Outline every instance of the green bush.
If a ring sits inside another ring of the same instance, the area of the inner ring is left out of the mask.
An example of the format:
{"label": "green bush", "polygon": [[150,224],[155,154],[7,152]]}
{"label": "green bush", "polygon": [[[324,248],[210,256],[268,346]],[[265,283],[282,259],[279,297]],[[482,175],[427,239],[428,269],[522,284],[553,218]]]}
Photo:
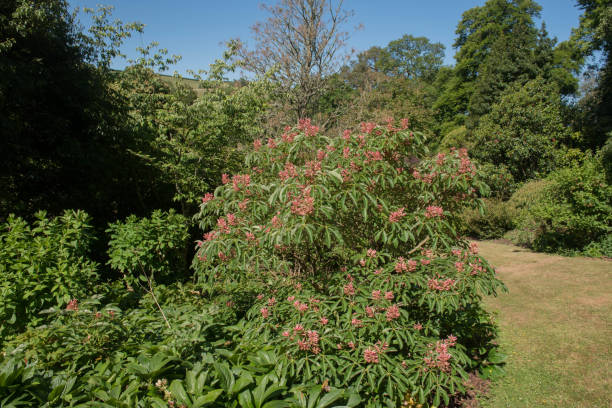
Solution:
{"label": "green bush", "polygon": [[517,186],[511,173],[505,165],[494,165],[490,163],[484,163],[480,165],[481,175],[481,180],[487,184],[490,190],[488,196],[500,200],[508,200],[515,190]]}
{"label": "green bush", "polygon": [[500,238],[508,231],[513,229],[516,215],[515,209],[506,202],[496,199],[485,199],[484,211],[480,211],[479,209],[467,208],[462,211],[461,215],[464,225],[462,229],[462,234],[473,238],[482,239],[491,239]]}
{"label": "green bush", "polygon": [[[544,181],[540,182],[540,186],[545,186],[538,197],[531,198],[530,202],[523,207],[528,209],[522,212],[519,220],[518,231],[514,233],[514,237],[537,250],[549,252],[558,252],[579,251],[591,244],[605,238],[611,232],[612,218],[612,188],[606,182],[603,166],[600,161],[594,158],[588,158],[581,164],[555,171]],[[517,202],[522,201],[518,198],[513,198]]]}
{"label": "green bush", "polygon": [[507,203],[510,211],[514,212],[513,219],[515,228],[524,228],[529,218],[530,210],[534,205],[542,200],[553,183],[550,179],[540,179],[538,180],[532,180],[525,183],[519,188],[516,190]]}
{"label": "green bush", "polygon": [[606,176],[606,180],[608,184],[612,184],[612,134],[610,134],[605,144],[602,148],[600,152],[601,161],[605,171]]}
{"label": "green bush", "polygon": [[75,298],[82,298],[88,294],[97,280],[97,264],[87,258],[93,238],[89,215],[81,211],[65,211],[64,215],[48,219],[45,212],[40,212],[35,215],[36,219],[30,226],[24,219],[12,216],[0,228],[0,342],[8,336],[23,331],[27,326],[40,324],[46,319],[38,313],[52,306],[63,307]]}
{"label": "green bush", "polygon": [[481,305],[482,296],[494,294],[503,287],[486,261],[476,255],[476,248],[457,238],[461,208],[480,205],[479,195],[487,190],[464,149],[429,158],[423,136],[390,123],[384,126],[363,122],[360,131],[346,131],[341,138],[328,138],[308,121],[300,121],[298,127],[286,129],[281,138],[255,142],[253,151],[247,157],[245,173],[222,177],[223,185],[204,196],[200,218],[204,236],[194,263],[201,287],[220,286],[246,281],[261,288],[255,304],[236,330],[237,352],[254,352],[270,345],[276,354],[276,369],[287,384],[318,383],[340,388],[355,387],[364,401],[363,406],[396,406],[414,397],[422,403],[448,404],[452,395],[462,391],[467,372],[496,366],[501,360],[494,347],[495,328]]}
{"label": "green bush", "polygon": [[157,277],[158,282],[175,281],[185,277],[186,273],[185,252],[188,236],[188,226],[187,219],[173,210],[166,212],[156,209],[149,218],[139,218],[132,215],[124,221],[118,221],[110,225],[107,231],[110,235],[108,254],[109,258],[108,264],[114,269],[120,272],[129,285],[133,286],[139,282],[139,276]]}
{"label": "green bush", "polygon": [[468,138],[469,134],[467,128],[464,126],[460,126],[448,132],[442,139],[439,146],[440,150],[445,151],[450,151],[451,148],[466,148],[470,151],[472,144]]}

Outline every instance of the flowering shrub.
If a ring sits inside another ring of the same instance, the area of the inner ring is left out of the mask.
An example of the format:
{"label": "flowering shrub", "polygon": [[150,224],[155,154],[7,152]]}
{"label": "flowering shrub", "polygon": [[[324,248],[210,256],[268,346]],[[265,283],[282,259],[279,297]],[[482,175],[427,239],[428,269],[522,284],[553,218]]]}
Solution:
{"label": "flowering shrub", "polygon": [[223,285],[240,279],[260,283],[261,291],[238,338],[246,351],[255,344],[274,344],[296,382],[319,381],[337,387],[356,386],[371,404],[396,404],[412,396],[437,403],[460,391],[467,371],[485,362],[494,328],[480,305],[481,296],[491,294],[503,287],[488,264],[476,255],[477,249],[457,236],[458,211],[465,206],[479,206],[478,195],[487,188],[477,180],[478,173],[463,149],[429,158],[423,137],[389,121],[386,125],[363,124],[358,132],[345,131],[341,138],[324,137],[307,119],[294,128],[287,128],[280,138],[256,142],[246,160],[248,171],[222,178],[223,185],[204,196],[200,216],[201,226],[206,230],[193,263],[202,284]]}

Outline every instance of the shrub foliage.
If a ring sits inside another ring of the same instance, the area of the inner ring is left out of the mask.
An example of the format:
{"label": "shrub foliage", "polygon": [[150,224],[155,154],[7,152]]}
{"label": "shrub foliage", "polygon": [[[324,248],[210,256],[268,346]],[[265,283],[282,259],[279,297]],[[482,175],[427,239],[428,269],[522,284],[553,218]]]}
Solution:
{"label": "shrub foliage", "polygon": [[464,206],[479,206],[476,196],[486,190],[464,149],[428,159],[423,135],[394,125],[392,121],[382,126],[364,122],[358,132],[345,131],[341,137],[327,138],[306,119],[295,128],[287,128],[280,138],[254,142],[253,150],[247,157],[248,172],[223,177],[223,185],[204,196],[200,217],[205,233],[194,263],[201,284],[224,286],[237,280],[258,284],[261,292],[237,336],[241,350],[252,350],[271,343],[279,353],[278,370],[299,384],[313,379],[323,385],[355,388],[372,404],[397,404],[412,397],[440,404],[462,389],[468,370],[483,369],[489,354],[496,355],[490,343],[495,329],[480,304],[481,296],[494,294],[503,286],[488,263],[476,255],[477,249],[457,236],[458,214]]}
{"label": "shrub foliage", "polygon": [[57,305],[66,305],[71,299],[85,296],[96,282],[98,265],[87,258],[93,238],[88,215],[81,211],[65,211],[64,215],[48,219],[45,212],[37,212],[35,221],[31,225],[21,218],[12,216],[2,225],[0,233],[0,305],[0,342],[7,336],[22,331],[29,325],[38,325],[46,319],[38,313],[47,308]]}

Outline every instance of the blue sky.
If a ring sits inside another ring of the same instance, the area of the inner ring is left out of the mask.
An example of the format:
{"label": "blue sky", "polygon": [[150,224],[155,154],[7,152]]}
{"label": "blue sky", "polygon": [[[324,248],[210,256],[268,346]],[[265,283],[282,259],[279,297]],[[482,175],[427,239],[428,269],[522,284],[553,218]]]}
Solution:
{"label": "blue sky", "polygon": [[[136,56],[135,48],[156,41],[171,54],[181,55],[182,59],[170,72],[175,70],[184,75],[187,69],[206,69],[215,59],[220,57],[224,49],[223,42],[236,37],[248,41],[250,37],[250,27],[257,21],[264,21],[267,15],[259,7],[260,1],[254,0],[79,0],[68,0],[71,7],[95,7],[99,4],[115,6],[113,16],[125,22],[137,21],[145,24],[144,34],[137,34],[124,45],[123,52],[129,56]],[[345,8],[354,10],[355,14],[351,25],[363,24],[363,29],[353,33],[348,44],[360,52],[374,45],[383,46],[405,34],[428,37],[431,41],[443,43],[446,47],[445,65],[453,65],[455,51],[452,47],[456,26],[463,12],[470,8],[484,4],[486,0],[344,0]],[[542,9],[542,20],[546,22],[549,33],[562,41],[568,38],[572,28],[578,26],[578,18],[581,12],[575,5],[575,0],[539,0]],[[122,68],[122,62],[116,61],[113,67]]]}

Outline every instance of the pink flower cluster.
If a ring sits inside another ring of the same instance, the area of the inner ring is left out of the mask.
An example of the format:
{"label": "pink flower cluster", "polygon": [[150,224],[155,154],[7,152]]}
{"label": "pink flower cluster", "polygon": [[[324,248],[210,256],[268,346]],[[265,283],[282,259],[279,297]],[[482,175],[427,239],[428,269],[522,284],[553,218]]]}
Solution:
{"label": "pink flower cluster", "polygon": [[236,191],[240,191],[241,187],[246,187],[250,185],[250,181],[251,181],[250,176],[251,175],[247,174],[242,175],[238,174],[232,177],[232,186],[235,192]]}
{"label": "pink flower cluster", "polygon": [[391,212],[389,218],[389,222],[393,223],[397,222],[407,214],[404,211],[404,207],[403,207],[398,210],[394,212]]}
{"label": "pink flower cluster", "polygon": [[368,134],[370,134],[374,129],[377,126],[376,123],[370,122],[362,122],[360,125],[361,128],[361,132]]}
{"label": "pink flower cluster", "polygon": [[73,299],[69,301],[65,309],[65,310],[70,311],[78,311],[78,301],[77,299]]}
{"label": "pink flower cluster", "polygon": [[450,278],[443,280],[439,279],[435,279],[431,278],[433,279],[429,279],[428,284],[429,289],[433,290],[442,291],[451,291],[454,286],[456,282],[457,281]]}
{"label": "pink flower cluster", "polygon": [[375,364],[379,363],[378,352],[376,349],[370,348],[368,348],[364,350],[364,359],[367,363],[371,363]]}
{"label": "pink flower cluster", "polygon": [[284,170],[279,171],[279,178],[283,181],[285,181],[291,178],[299,176],[298,175],[296,168],[291,162],[286,162],[284,168]]}
{"label": "pink flower cluster", "polygon": [[[304,331],[300,325],[297,325],[293,332],[297,332],[299,336],[301,332],[301,339],[297,340],[299,350],[306,351],[310,351],[314,354],[319,354],[321,351],[319,344],[319,336],[318,332],[314,330]],[[299,330],[295,330],[299,327]]]}
{"label": "pink flower cluster", "polygon": [[355,287],[354,287],[352,282],[349,283],[343,287],[343,291],[345,295],[350,296],[351,296],[355,295]]}
{"label": "pink flower cluster", "polygon": [[440,207],[434,206],[429,206],[426,208],[425,217],[427,218],[442,217],[443,215],[444,210]]}
{"label": "pink flower cluster", "polygon": [[364,360],[368,363],[375,364],[379,363],[379,355],[385,352],[388,348],[388,344],[379,342],[377,344],[364,350]]}
{"label": "pink flower cluster", "polygon": [[213,200],[214,199],[214,195],[211,193],[206,193],[202,199],[202,203],[207,203]]}
{"label": "pink flower cluster", "polygon": [[400,311],[398,306],[396,305],[392,305],[386,308],[386,317],[387,321],[391,321],[400,317]]}
{"label": "pink flower cluster", "polygon": [[398,273],[406,272],[407,271],[411,272],[415,271],[417,266],[417,262],[414,260],[408,260],[407,263],[403,257],[399,257],[398,260],[395,265],[395,271]]}
{"label": "pink flower cluster", "polygon": [[295,300],[297,301],[294,301],[293,305],[298,311],[298,312],[302,313],[308,310],[308,305],[299,301],[300,300]]}
{"label": "pink flower cluster", "polygon": [[457,337],[450,335],[447,339],[436,342],[435,348],[431,345],[426,357],[424,357],[424,361],[428,368],[437,368],[444,372],[450,372],[450,364],[449,362],[452,357],[448,349],[456,344]]}
{"label": "pink flower cluster", "polygon": [[298,129],[303,130],[307,137],[308,136],[315,136],[319,131],[319,127],[311,124],[311,119],[307,118],[305,119],[300,119],[298,123]]}
{"label": "pink flower cluster", "polygon": [[437,162],[436,160],[437,165],[443,165],[446,155],[443,153],[439,153],[437,156]]}
{"label": "pink flower cluster", "polygon": [[305,216],[313,212],[314,208],[314,198],[310,196],[310,188],[304,188],[301,192],[300,196],[294,199],[291,204],[291,212],[296,215]]}
{"label": "pink flower cluster", "polygon": [[381,152],[377,151],[367,151],[365,154],[368,160],[371,161],[381,161],[383,160],[383,156]]}
{"label": "pink flower cluster", "polygon": [[321,171],[321,162],[319,161],[309,161],[305,163],[306,168],[305,173],[306,177],[311,179],[315,178],[317,174]]}
{"label": "pink flower cluster", "polygon": [[371,258],[375,258],[377,255],[377,251],[374,249],[368,249],[367,252],[367,256]]}

